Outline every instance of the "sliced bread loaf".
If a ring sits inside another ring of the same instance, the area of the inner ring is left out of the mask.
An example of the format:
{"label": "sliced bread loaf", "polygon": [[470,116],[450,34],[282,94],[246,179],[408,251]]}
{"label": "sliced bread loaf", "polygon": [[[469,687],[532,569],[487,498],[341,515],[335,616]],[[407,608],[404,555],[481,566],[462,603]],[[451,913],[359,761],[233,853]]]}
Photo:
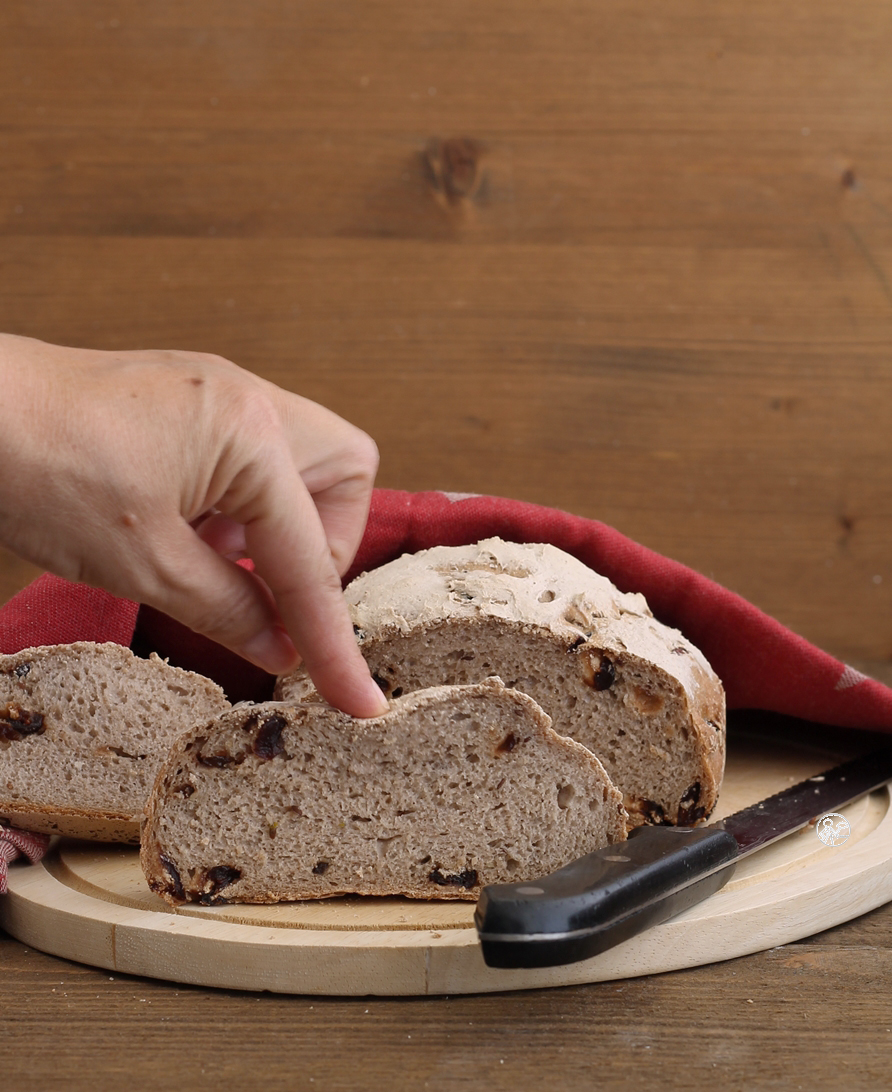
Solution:
{"label": "sliced bread loaf", "polygon": [[626,835],[626,818],[620,795],[589,750],[551,730],[549,719],[533,700],[492,678],[478,685],[429,688],[395,700],[387,714],[372,720],[355,720],[325,705],[271,703],[235,706],[211,723],[197,727],[176,742],[152,793],[142,834],[141,862],[150,886],[170,903],[273,902],[354,893],[376,895],[401,894],[417,898],[476,899],[483,885],[541,875]]}
{"label": "sliced bread loaf", "polygon": [[173,667],[154,655],[143,661],[122,645],[83,643],[34,647],[0,658],[0,817],[23,829],[111,841],[138,841],[140,819],[159,768],[173,740],[198,720],[206,720],[230,706],[221,688],[203,676]]}
{"label": "sliced bread loaf", "polygon": [[[723,686],[701,653],[677,631],[655,621],[642,595],[626,594],[568,554],[548,544],[515,544],[493,538],[471,546],[434,548],[404,557],[357,577],[345,590],[362,651],[381,688],[391,696],[439,684],[467,684],[493,674],[534,698],[551,717],[555,730],[584,744],[600,758],[614,783],[621,789],[632,823],[692,824],[708,816],[715,805],[724,768],[725,712]],[[313,700],[315,691],[301,670],[278,681],[276,697],[287,700]]]}

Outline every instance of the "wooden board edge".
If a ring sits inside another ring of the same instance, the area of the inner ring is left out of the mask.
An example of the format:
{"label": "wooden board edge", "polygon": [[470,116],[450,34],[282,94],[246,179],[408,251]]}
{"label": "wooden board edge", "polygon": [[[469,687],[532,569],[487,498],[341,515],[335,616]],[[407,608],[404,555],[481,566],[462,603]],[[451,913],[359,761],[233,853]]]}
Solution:
{"label": "wooden board edge", "polygon": [[876,829],[852,846],[828,847],[826,868],[814,865],[737,890],[725,890],[682,915],[591,960],[562,967],[509,971],[486,968],[474,929],[338,932],[330,930],[278,929],[139,910],[93,898],[61,883],[41,864],[11,866],[9,894],[0,900],[0,924],[19,940],[51,954],[119,972],[203,986],[294,994],[340,996],[408,996],[497,992],[551,987],[642,976],[730,959],[785,944],[855,917],[892,899],[892,814],[885,789],[886,811]]}

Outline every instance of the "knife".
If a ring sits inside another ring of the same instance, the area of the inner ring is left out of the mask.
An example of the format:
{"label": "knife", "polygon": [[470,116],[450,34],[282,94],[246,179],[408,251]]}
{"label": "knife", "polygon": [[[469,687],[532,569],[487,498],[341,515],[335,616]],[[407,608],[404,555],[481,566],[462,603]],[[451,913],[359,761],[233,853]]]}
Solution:
{"label": "knife", "polygon": [[496,968],[524,968],[558,966],[590,958],[670,918],[719,890],[729,880],[739,860],[892,780],[892,751],[891,747],[854,759],[810,778],[706,827],[642,826],[632,830],[627,840],[593,852],[540,879],[484,887],[474,914],[486,965]]}

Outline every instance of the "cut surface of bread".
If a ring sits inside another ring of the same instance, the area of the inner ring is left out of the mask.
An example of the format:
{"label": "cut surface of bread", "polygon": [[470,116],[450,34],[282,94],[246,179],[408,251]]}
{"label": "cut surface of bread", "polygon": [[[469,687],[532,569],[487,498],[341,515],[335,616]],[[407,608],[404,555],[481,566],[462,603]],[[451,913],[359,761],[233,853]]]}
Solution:
{"label": "cut surface of bread", "polygon": [[483,885],[540,876],[626,835],[626,816],[619,793],[589,750],[553,731],[547,716],[531,699],[491,678],[478,685],[430,688],[395,700],[387,714],[373,720],[356,720],[325,705],[270,703],[237,706],[177,741],[155,784],[142,833],[141,862],[150,886],[170,903],[273,902],[334,896],[345,893],[476,900]]}
{"label": "cut surface of bread", "polygon": [[[439,684],[466,684],[494,674],[535,699],[552,718],[555,730],[584,744],[600,759],[622,793],[633,824],[693,824],[706,818],[715,806],[723,772],[725,751],[725,705],[722,684],[702,654],[681,634],[654,619],[642,595],[621,593],[612,583],[566,553],[548,544],[516,544],[493,538],[470,546],[434,548],[402,557],[356,578],[345,590],[362,652],[383,691],[391,696]],[[314,700],[313,686],[301,669],[278,680],[275,697],[288,700]]]}
{"label": "cut surface of bread", "polygon": [[174,739],[198,720],[205,720],[230,706],[221,688],[203,676],[174,667],[154,655],[145,661],[118,644],[78,643],[36,647],[0,657],[0,816],[21,829],[110,841],[138,841],[140,819],[159,768]]}

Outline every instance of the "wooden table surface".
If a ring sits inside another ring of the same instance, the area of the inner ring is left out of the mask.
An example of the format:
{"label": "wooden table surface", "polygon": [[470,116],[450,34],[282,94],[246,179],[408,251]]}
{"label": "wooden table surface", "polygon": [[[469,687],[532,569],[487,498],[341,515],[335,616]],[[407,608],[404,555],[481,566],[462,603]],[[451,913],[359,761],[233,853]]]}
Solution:
{"label": "wooden table surface", "polygon": [[[892,649],[892,10],[884,0],[726,0],[498,0],[431,5],[403,0],[4,0],[0,15],[0,329],[67,344],[108,348],[177,347],[216,352],[327,405],[372,433],[381,448],[381,486],[497,493],[597,517],[727,584],[823,648],[889,678]],[[884,1088],[892,1039],[892,908],[814,938],[728,963],[646,979],[516,995],[400,1001],[347,1001],[234,994],[115,976],[42,955],[0,935],[0,1070],[5,1088],[137,1089],[214,1084],[289,1089],[628,1087],[754,1089]],[[35,569],[0,554],[0,601],[32,579]]]}
{"label": "wooden table surface", "polygon": [[659,1088],[671,1092],[707,1087],[729,1092],[888,1088],[889,1056],[892,1046],[892,911],[887,907],[810,940],[710,967],[594,985],[499,995],[400,1000],[299,998],[185,987],[96,971],[29,950],[0,936],[0,1056],[5,1087],[19,1092],[174,1089],[219,1087],[278,1090],[499,1090]]}

